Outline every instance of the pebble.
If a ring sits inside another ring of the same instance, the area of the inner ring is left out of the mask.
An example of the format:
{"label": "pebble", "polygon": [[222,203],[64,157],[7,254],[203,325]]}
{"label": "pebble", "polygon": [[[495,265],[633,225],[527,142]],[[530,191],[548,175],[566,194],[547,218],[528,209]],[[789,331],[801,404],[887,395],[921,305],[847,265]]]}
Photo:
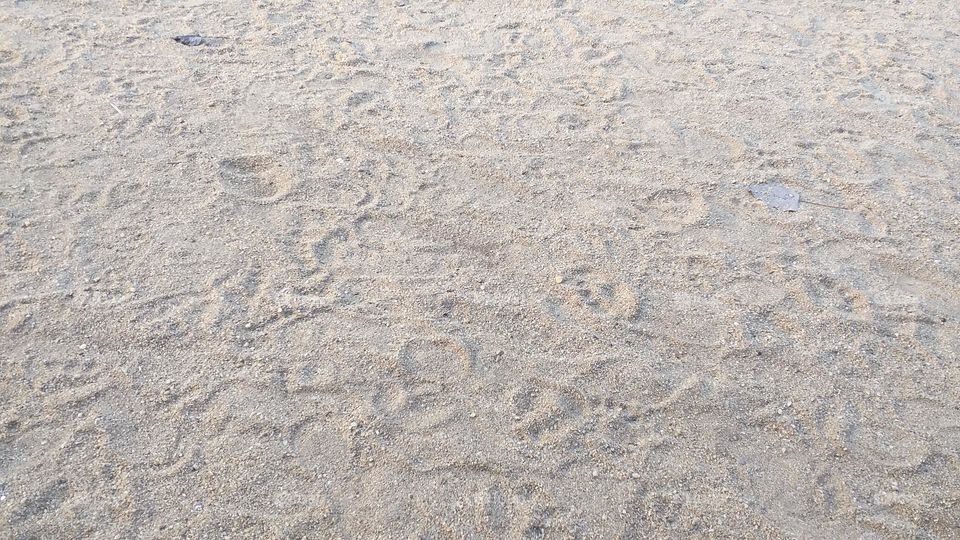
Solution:
{"label": "pebble", "polygon": [[562,284],[563,280],[563,277],[559,275],[558,274],[555,278],[555,282],[558,284]]}
{"label": "pebble", "polygon": [[477,414],[475,412],[471,412],[469,416],[471,417],[469,418],[476,418]]}
{"label": "pebble", "polygon": [[631,474],[631,477],[635,479],[639,479],[641,476],[639,473],[635,472]]}
{"label": "pebble", "polygon": [[597,478],[599,474],[597,470],[593,470],[592,473],[592,477]]}

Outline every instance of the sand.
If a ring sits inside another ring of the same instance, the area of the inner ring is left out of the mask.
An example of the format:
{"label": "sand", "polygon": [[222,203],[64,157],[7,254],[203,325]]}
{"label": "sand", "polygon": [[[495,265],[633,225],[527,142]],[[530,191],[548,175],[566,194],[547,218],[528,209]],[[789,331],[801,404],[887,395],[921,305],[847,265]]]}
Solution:
{"label": "sand", "polygon": [[[956,2],[564,1],[0,1],[0,538],[960,538],[960,8]],[[749,185],[776,182],[802,194],[797,212],[774,210],[750,195]],[[184,46],[171,38],[195,32],[209,37],[201,46]]]}

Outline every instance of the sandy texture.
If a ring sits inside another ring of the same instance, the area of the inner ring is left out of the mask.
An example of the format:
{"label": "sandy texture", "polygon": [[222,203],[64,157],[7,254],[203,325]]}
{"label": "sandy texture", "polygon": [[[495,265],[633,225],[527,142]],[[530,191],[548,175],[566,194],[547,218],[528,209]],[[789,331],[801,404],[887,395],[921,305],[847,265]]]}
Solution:
{"label": "sandy texture", "polygon": [[[955,1],[880,2],[254,1],[0,1],[0,331],[0,537],[293,537],[555,538],[582,537],[959,538],[960,515],[960,9]],[[772,210],[750,196],[748,185],[776,181],[802,193],[799,212]],[[191,48],[170,39],[194,31],[214,38]]]}

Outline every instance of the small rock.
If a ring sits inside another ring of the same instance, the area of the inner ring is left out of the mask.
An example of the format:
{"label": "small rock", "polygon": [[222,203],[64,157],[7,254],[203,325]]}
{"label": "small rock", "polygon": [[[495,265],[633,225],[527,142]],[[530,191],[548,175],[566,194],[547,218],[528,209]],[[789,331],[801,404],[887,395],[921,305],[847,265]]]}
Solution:
{"label": "small rock", "polygon": [[558,284],[562,284],[563,280],[563,277],[559,275],[558,274],[555,278],[555,282]]}
{"label": "small rock", "polygon": [[195,35],[187,35],[175,36],[173,40],[183,45],[190,46],[197,46],[205,44],[206,40],[202,36],[193,34]]}
{"label": "small rock", "polygon": [[769,207],[781,210],[793,212],[799,210],[800,201],[800,197],[799,193],[781,184],[772,183],[770,184],[760,184],[749,186],[749,190],[752,195],[767,204]]}

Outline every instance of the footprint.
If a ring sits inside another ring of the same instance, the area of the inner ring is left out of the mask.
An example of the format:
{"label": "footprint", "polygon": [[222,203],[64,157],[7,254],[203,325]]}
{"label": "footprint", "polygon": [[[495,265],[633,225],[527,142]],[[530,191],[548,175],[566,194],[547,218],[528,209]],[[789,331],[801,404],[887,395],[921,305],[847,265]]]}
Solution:
{"label": "footprint", "polygon": [[727,302],[735,306],[760,307],[768,307],[777,305],[785,299],[787,295],[786,286],[773,283],[767,283],[760,280],[745,279],[734,283],[726,288],[720,293],[720,297]]}
{"label": "footprint", "polygon": [[9,520],[12,524],[35,521],[45,514],[54,513],[69,499],[69,486],[67,481],[61,477],[41,487],[34,495],[24,499],[22,503],[11,512]]}
{"label": "footprint", "polygon": [[333,362],[318,362],[312,359],[293,362],[289,370],[282,370],[281,374],[289,393],[316,394],[336,391],[338,387],[337,379],[339,370],[337,365]]}
{"label": "footprint", "polygon": [[562,128],[569,131],[575,131],[583,129],[587,126],[587,120],[578,114],[572,113],[565,113],[558,116],[557,121],[558,125]]}
{"label": "footprint", "polygon": [[21,108],[8,105],[0,105],[0,127],[10,127],[18,124],[25,120],[27,116],[26,112]]}
{"label": "footprint", "polygon": [[804,285],[804,292],[808,301],[818,310],[847,319],[869,321],[873,320],[873,313],[870,300],[865,291],[859,290],[833,276],[824,275],[806,277]]}
{"label": "footprint", "polygon": [[291,184],[291,179],[288,171],[271,157],[262,155],[251,155],[229,158],[220,161],[220,182],[226,191],[242,199],[260,202],[272,202],[286,194]]}
{"label": "footprint", "polygon": [[334,429],[318,420],[310,420],[296,430],[293,443],[297,458],[298,465],[316,477],[323,478],[342,473],[348,467],[350,458],[349,454],[348,441]]}
{"label": "footprint", "polygon": [[401,349],[398,360],[399,367],[403,373],[411,378],[422,382],[445,383],[456,383],[463,380],[473,370],[473,354],[463,344],[448,338],[429,339],[415,338],[408,341]]}
{"label": "footprint", "polygon": [[656,192],[647,199],[646,204],[650,216],[658,222],[665,224],[664,228],[668,230],[679,230],[682,226],[691,224],[701,217],[704,212],[702,208],[696,208],[702,205],[702,200],[683,190],[671,189],[664,189]]}
{"label": "footprint", "polygon": [[349,238],[349,233],[344,227],[337,227],[325,233],[319,240],[310,244],[311,257],[320,267],[328,264],[340,246],[346,242]]}
{"label": "footprint", "polygon": [[702,196],[680,189],[664,188],[653,193],[641,201],[634,204],[634,211],[636,219],[642,225],[639,229],[672,234],[680,232],[684,229],[694,225],[704,218],[707,214],[705,201]]}
{"label": "footprint", "polygon": [[13,50],[7,49],[0,49],[0,67],[5,66],[9,64],[18,64],[22,59],[22,55],[18,52]]}
{"label": "footprint", "polygon": [[376,416],[382,421],[385,428],[384,437],[391,438],[408,433],[419,433],[432,436],[464,415],[463,406],[451,401],[451,394],[446,390],[430,385],[412,385],[407,381],[399,380],[383,381],[371,397],[370,405]]}
{"label": "footprint", "polygon": [[656,489],[643,495],[639,507],[636,511],[642,514],[647,525],[671,528],[676,528],[685,510],[686,498],[682,491],[661,489]]}
{"label": "footprint", "polygon": [[491,530],[504,533],[508,530],[512,520],[512,515],[511,502],[509,496],[509,492],[505,492],[499,485],[495,484],[478,494],[479,505],[477,509],[478,513],[477,517],[479,522]]}
{"label": "footprint", "polygon": [[567,304],[575,310],[585,307],[595,316],[632,321],[638,318],[641,313],[641,301],[638,291],[635,287],[612,276],[588,270],[580,270],[573,272],[564,284],[564,295]]}
{"label": "footprint", "polygon": [[517,433],[522,439],[540,444],[558,443],[569,439],[572,433],[588,421],[592,414],[588,408],[589,404],[583,395],[575,389],[562,387],[556,388],[547,385],[541,381],[529,380],[519,386],[508,390],[507,402],[512,405],[513,413],[518,420],[516,428]]}

